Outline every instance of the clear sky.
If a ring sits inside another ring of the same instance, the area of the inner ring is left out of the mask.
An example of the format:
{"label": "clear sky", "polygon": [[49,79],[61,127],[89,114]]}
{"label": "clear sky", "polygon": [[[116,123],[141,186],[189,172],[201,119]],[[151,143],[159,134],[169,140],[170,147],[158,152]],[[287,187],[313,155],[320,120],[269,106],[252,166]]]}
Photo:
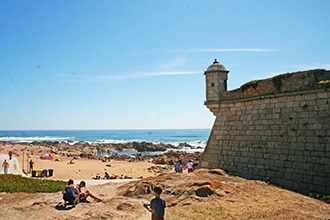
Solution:
{"label": "clear sky", "polygon": [[119,1],[103,0],[92,1],[88,0],[0,0],[0,130],[21,129],[156,129],[179,128],[211,128],[215,118],[204,105],[205,97],[205,83],[203,73],[215,58],[229,70],[228,89],[232,90],[251,80],[267,78],[279,74],[318,68],[330,69],[330,0],[278,0],[274,1],[260,0],[225,0],[123,0]]}

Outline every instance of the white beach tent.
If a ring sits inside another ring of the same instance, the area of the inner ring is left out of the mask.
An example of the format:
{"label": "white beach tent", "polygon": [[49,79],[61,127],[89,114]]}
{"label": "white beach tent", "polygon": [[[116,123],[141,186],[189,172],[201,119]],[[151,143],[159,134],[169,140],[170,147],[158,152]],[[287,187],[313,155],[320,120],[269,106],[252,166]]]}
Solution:
{"label": "white beach tent", "polygon": [[1,165],[0,174],[4,174],[4,170],[2,166],[2,164],[6,159],[9,164],[8,173],[9,174],[13,174],[25,176],[25,175],[20,168],[20,165],[16,157],[13,156],[11,160],[9,160],[9,156],[4,154],[0,154],[0,161]]}

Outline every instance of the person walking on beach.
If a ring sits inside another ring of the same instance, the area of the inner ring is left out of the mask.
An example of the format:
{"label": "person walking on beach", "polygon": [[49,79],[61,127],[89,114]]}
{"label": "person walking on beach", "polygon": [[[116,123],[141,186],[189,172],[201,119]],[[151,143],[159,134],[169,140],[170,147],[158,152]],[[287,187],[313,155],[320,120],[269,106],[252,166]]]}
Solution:
{"label": "person walking on beach", "polygon": [[5,159],[2,165],[2,166],[4,169],[4,174],[8,174],[9,163],[8,163]]}
{"label": "person walking on beach", "polygon": [[8,156],[9,154],[9,160],[13,159],[12,158],[12,151],[9,151]]}
{"label": "person walking on beach", "polygon": [[187,164],[188,172],[189,173],[193,172],[193,164],[191,160],[189,160]]}
{"label": "person walking on beach", "polygon": [[150,212],[152,213],[151,218],[153,220],[165,220],[164,216],[165,214],[166,203],[165,199],[160,197],[162,190],[160,187],[154,187],[153,194],[156,197],[151,200],[150,204],[143,203],[144,208],[145,208]]}
{"label": "person walking on beach", "polygon": [[182,165],[180,161],[180,160],[176,162],[175,165],[175,172],[178,173],[182,173]]}
{"label": "person walking on beach", "polygon": [[30,171],[31,172],[32,172],[34,163],[32,160],[32,158],[29,163]]}

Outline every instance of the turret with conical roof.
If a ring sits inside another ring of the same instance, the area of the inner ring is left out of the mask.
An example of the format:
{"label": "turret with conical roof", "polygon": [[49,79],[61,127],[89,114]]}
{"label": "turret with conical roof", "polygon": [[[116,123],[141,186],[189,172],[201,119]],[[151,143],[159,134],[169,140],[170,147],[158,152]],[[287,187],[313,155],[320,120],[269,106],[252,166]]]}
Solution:
{"label": "turret with conical roof", "polygon": [[214,62],[207,68],[208,69],[204,72],[206,84],[206,100],[205,104],[211,111],[211,107],[219,103],[221,95],[222,92],[227,91],[227,78],[229,71],[221,64],[215,58]]}

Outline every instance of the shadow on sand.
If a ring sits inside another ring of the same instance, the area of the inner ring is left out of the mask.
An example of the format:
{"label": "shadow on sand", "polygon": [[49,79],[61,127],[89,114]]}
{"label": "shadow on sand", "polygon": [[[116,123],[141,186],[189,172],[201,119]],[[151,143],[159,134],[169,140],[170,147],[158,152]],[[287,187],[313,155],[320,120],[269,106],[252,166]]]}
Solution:
{"label": "shadow on sand", "polygon": [[66,206],[62,203],[61,202],[55,206],[56,211],[57,210],[62,210],[60,211],[66,210],[70,210],[76,207],[73,205],[66,205]]}

